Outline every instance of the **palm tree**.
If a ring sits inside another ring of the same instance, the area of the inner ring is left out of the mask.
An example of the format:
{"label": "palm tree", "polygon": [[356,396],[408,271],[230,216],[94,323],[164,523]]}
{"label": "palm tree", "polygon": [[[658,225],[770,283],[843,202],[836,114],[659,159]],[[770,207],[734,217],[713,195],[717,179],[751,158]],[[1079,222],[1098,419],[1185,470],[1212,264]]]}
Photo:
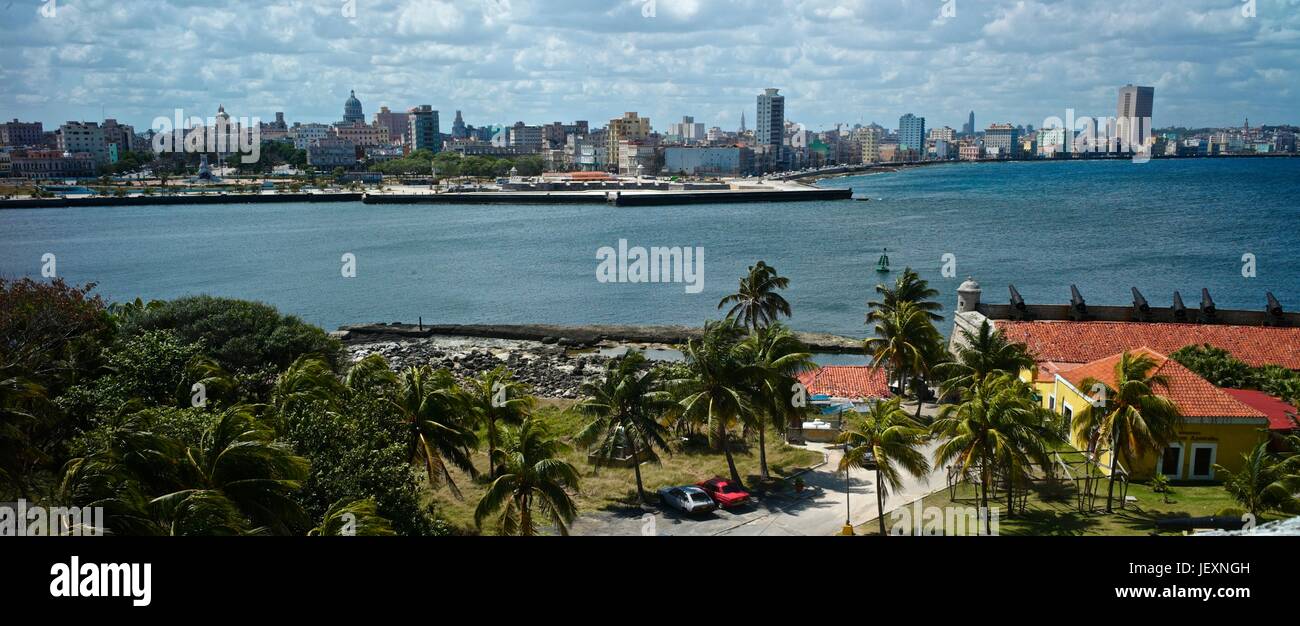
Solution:
{"label": "palm tree", "polygon": [[391,536],[396,534],[391,527],[391,522],[378,513],[378,505],[372,497],[360,500],[335,502],[326,512],[320,524],[308,532],[308,536]]}
{"label": "palm tree", "polygon": [[294,407],[304,403],[321,402],[333,408],[344,388],[328,361],[320,355],[304,355],[297,359],[277,377],[271,396],[276,415],[280,418],[277,422],[277,427],[283,427],[283,417]]}
{"label": "palm tree", "polygon": [[645,368],[646,359],[640,352],[630,352],[623,357],[610,363],[602,379],[585,382],[580,389],[584,398],[575,408],[593,419],[579,431],[576,440],[579,445],[596,447],[597,453],[609,458],[624,444],[632,460],[638,496],[641,503],[645,504],[646,498],[640,466],[643,459],[656,463],[660,460],[656,450],[669,450],[669,430],[660,422],[660,417],[671,409],[674,404],[669,394],[665,391],[657,370]]}
{"label": "palm tree", "polygon": [[[1028,476],[1033,464],[1046,465],[1051,446],[1058,436],[1053,416],[1039,405],[1028,385],[1011,375],[1006,374],[986,378],[969,390],[960,403],[942,406],[930,430],[932,436],[943,441],[935,452],[935,464],[942,466],[956,461],[963,476],[973,468],[978,468],[981,504],[986,516],[986,531],[991,533],[991,523],[988,519],[988,494],[998,470],[1004,473],[1010,486]],[[1008,488],[1008,510],[1012,510],[1013,490]]]}
{"label": "palm tree", "polygon": [[37,412],[33,410],[36,403],[44,401],[47,393],[45,388],[23,377],[5,373],[18,368],[2,368],[0,372],[0,494],[8,494],[7,486],[13,484],[21,498],[26,499],[28,495],[28,468],[45,456],[31,438],[32,427],[38,422]]}
{"label": "palm tree", "polygon": [[901,408],[901,399],[893,398],[874,403],[868,412],[850,420],[850,426],[837,438],[837,443],[845,444],[845,452],[839,464],[839,471],[847,473],[852,468],[874,470],[880,534],[886,535],[884,503],[890,489],[899,490],[902,486],[902,470],[915,477],[925,476],[930,470],[929,460],[917,448],[926,441],[926,431]]}
{"label": "palm tree", "polygon": [[[910,302],[901,302],[897,307],[874,319],[874,336],[864,342],[865,351],[872,361],[872,369],[886,368],[902,389],[906,389],[914,377],[924,380],[942,342],[941,336],[924,310]],[[923,405],[922,387],[912,385],[917,393],[917,405],[916,419],[920,418]]]}
{"label": "palm tree", "polygon": [[400,375],[398,387],[390,402],[403,421],[407,434],[408,452],[413,461],[418,460],[424,465],[431,487],[445,483],[458,499],[460,494],[447,466],[448,462],[474,476],[478,475],[470,459],[471,450],[478,445],[478,438],[468,424],[462,394],[449,373],[444,370],[434,371],[427,366],[409,368]]}
{"label": "palm tree", "polygon": [[768,425],[783,433],[791,420],[799,420],[807,408],[796,406],[792,399],[793,388],[798,382],[798,374],[816,368],[806,348],[787,327],[777,323],[771,326],[759,329],[748,337],[741,347],[756,370],[758,376],[753,393],[753,406],[756,417],[764,418],[757,422],[760,450],[760,477],[766,481],[769,477],[766,455],[765,434]]}
{"label": "palm tree", "polygon": [[1023,369],[1033,367],[1035,362],[1024,344],[1009,342],[1001,332],[994,330],[989,321],[984,321],[976,334],[964,329],[960,331],[963,340],[953,360],[935,366],[934,371],[943,378],[940,388],[943,394],[966,392],[988,376],[998,374],[1017,374]]}
{"label": "palm tree", "polygon": [[508,438],[492,463],[502,471],[481,498],[475,510],[475,522],[480,528],[484,519],[499,511],[498,522],[502,535],[536,536],[538,529],[533,513],[534,507],[538,507],[542,516],[548,519],[561,535],[568,535],[568,525],[577,515],[577,506],[568,492],[578,488],[579,474],[573,466],[560,458],[570,448],[556,438],[551,437],[544,424],[529,416]]}
{"label": "palm tree", "polygon": [[[1300,503],[1295,494],[1300,493],[1300,454],[1293,454],[1285,457],[1270,453],[1268,449],[1269,441],[1262,441],[1250,452],[1242,455],[1243,461],[1242,468],[1234,473],[1219,465],[1215,466],[1215,471],[1225,475],[1224,488],[1253,515],[1272,510],[1294,510]],[[1289,438],[1291,449],[1300,449],[1300,437],[1293,436]]]}
{"label": "palm tree", "polygon": [[[494,453],[498,446],[498,424],[517,425],[530,415],[536,404],[536,399],[527,394],[527,386],[512,380],[512,373],[504,367],[497,367],[465,382],[462,389],[471,421],[486,428],[489,460],[495,458]],[[489,467],[489,478],[496,477],[496,467]]]}
{"label": "palm tree", "polygon": [[1080,388],[1087,390],[1104,389],[1104,396],[1083,409],[1073,418],[1072,433],[1074,441],[1087,441],[1088,452],[1094,453],[1100,441],[1110,446],[1107,512],[1113,512],[1115,474],[1118,457],[1122,455],[1131,467],[1146,454],[1162,450],[1175,439],[1183,418],[1173,402],[1157,393],[1157,389],[1168,388],[1168,378],[1157,373],[1159,364],[1148,354],[1125,352],[1114,367],[1114,387],[1092,378],[1085,379]]}
{"label": "palm tree", "polygon": [[680,414],[683,419],[706,425],[712,443],[724,451],[732,481],[738,485],[742,484],[731,450],[728,433],[735,424],[753,420],[752,385],[757,378],[755,368],[748,363],[739,347],[740,328],[731,319],[720,322],[707,323],[703,337],[689,340],[683,348],[688,376],[672,384],[677,393]]}
{"label": "palm tree", "polygon": [[944,317],[936,312],[942,310],[942,305],[932,300],[940,293],[928,285],[928,281],[921,279],[915,271],[908,267],[896,280],[892,288],[879,283],[875,288],[881,299],[868,303],[869,311],[867,318],[868,323],[885,316],[900,307],[904,303],[911,303],[924,312],[933,321],[940,321]]}
{"label": "palm tree", "polygon": [[751,332],[777,321],[781,315],[789,318],[792,314],[790,304],[776,291],[788,288],[789,279],[778,275],[777,270],[760,260],[756,265],[750,267],[748,275],[740,280],[738,292],[724,298],[719,302],[718,309],[732,305],[725,316],[738,320]]}
{"label": "palm tree", "polygon": [[396,386],[398,381],[397,374],[392,370],[384,357],[378,353],[371,353],[350,367],[344,379],[344,387],[351,393],[357,393],[364,390],[383,389],[390,389]]}

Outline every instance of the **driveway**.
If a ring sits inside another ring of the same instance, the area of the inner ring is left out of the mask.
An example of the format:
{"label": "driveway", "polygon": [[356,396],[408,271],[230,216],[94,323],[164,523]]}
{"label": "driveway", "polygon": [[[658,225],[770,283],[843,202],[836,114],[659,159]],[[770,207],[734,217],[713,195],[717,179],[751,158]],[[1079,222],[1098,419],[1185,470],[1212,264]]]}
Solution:
{"label": "driveway", "polygon": [[[827,536],[839,533],[845,522],[846,511],[853,525],[859,525],[879,517],[876,497],[874,472],[856,469],[850,472],[847,498],[844,474],[835,472],[843,452],[833,445],[809,443],[807,449],[823,451],[828,463],[803,475],[806,485],[805,491],[800,495],[786,494],[769,496],[743,507],[729,511],[719,510],[705,515],[687,516],[677,511],[633,508],[584,514],[571,525],[570,532],[574,535],[716,536],[721,535],[750,536]],[[940,467],[924,477],[914,478],[905,473],[902,488],[889,494],[885,504],[885,514],[946,486],[946,472]],[[922,449],[932,459],[937,443],[930,443]]]}

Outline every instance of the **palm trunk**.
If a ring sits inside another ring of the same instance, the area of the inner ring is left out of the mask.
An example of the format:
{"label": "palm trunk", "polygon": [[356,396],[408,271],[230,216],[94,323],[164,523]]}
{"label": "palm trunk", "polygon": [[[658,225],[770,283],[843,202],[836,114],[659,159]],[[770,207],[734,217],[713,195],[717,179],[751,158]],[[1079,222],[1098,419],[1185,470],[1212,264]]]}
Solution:
{"label": "palm trunk", "polygon": [[638,498],[641,504],[646,504],[646,498],[643,486],[642,476],[640,470],[640,464],[638,452],[633,437],[627,437],[630,454],[631,454],[636,484],[638,494]]}
{"label": "palm trunk", "polygon": [[887,536],[887,532],[884,519],[885,515],[883,491],[881,487],[881,473],[878,468],[875,473],[876,475],[876,482],[875,486],[877,494],[878,508],[878,517],[879,529],[882,536]]}
{"label": "palm trunk", "polygon": [[765,442],[765,426],[760,424],[759,431],[760,453],[760,476],[763,481],[767,481],[769,478],[769,474],[766,457]]}
{"label": "palm trunk", "polygon": [[981,468],[981,482],[983,486],[982,490],[981,499],[982,508],[981,513],[985,520],[986,535],[991,535],[991,523],[988,504],[988,490],[990,485],[991,479],[987,465]]}
{"label": "palm trunk", "polygon": [[519,532],[520,536],[532,536],[532,532],[531,513],[529,508],[530,504],[529,499],[527,495],[521,495],[518,499],[520,510],[520,527]]}
{"label": "palm trunk", "polygon": [[720,439],[728,465],[732,481],[739,487],[742,483],[731,452],[728,440],[728,433],[725,427],[721,431],[721,435]]}
{"label": "palm trunk", "polygon": [[1014,513],[1014,486],[1012,477],[1009,473],[1007,481],[1007,513],[1010,518]]}
{"label": "palm trunk", "polygon": [[488,460],[489,468],[489,479],[496,479],[495,453],[496,443],[495,420],[489,413],[488,422],[488,438],[489,456]]}
{"label": "palm trunk", "polygon": [[1117,446],[1117,435],[1112,441],[1112,447],[1110,451],[1110,459],[1108,463],[1109,469],[1108,491],[1106,513],[1113,513],[1113,501],[1115,477],[1115,471],[1118,453]]}

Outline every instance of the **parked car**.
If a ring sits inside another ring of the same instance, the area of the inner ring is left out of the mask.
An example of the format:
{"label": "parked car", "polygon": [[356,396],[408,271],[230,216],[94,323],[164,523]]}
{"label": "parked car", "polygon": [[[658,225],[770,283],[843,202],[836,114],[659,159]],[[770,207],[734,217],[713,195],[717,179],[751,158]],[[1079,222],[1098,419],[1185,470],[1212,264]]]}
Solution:
{"label": "parked car", "polygon": [[731,508],[745,504],[749,502],[750,494],[731,481],[716,477],[697,484],[698,487],[704,491],[723,508]]}
{"label": "parked car", "polygon": [[717,508],[717,503],[703,490],[694,486],[680,486],[676,487],[665,487],[658,490],[658,494],[663,505],[690,514],[702,513],[712,511]]}

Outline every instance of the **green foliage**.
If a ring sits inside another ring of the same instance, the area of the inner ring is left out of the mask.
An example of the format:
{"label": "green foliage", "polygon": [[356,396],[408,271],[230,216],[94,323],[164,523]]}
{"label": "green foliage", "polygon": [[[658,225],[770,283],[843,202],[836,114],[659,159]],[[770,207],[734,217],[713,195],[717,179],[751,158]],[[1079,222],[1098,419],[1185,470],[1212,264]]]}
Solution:
{"label": "green foliage", "polygon": [[244,374],[263,371],[268,368],[278,371],[285,369],[298,357],[309,354],[321,354],[336,370],[342,358],[341,344],[317,327],[307,324],[294,316],[282,315],[273,307],[260,303],[206,296],[193,296],[167,302],[159,307],[145,311],[123,327],[124,333],[135,334],[156,330],[172,330],[184,343],[202,343],[209,355],[230,371]]}
{"label": "green foliage", "polygon": [[1184,347],[1169,355],[1173,359],[1216,386],[1231,388],[1245,388],[1251,379],[1251,370],[1250,366],[1234,357],[1226,350],[1205,344]]}
{"label": "green foliage", "polygon": [[107,350],[105,358],[105,374],[82,386],[76,387],[60,398],[60,404],[74,414],[87,410],[96,415],[115,412],[128,402],[134,400],[150,405],[176,405],[189,400],[189,386],[185,384],[187,365],[201,353],[201,345],[184,343],[172,331],[148,331],[136,336],[127,337],[120,343]]}
{"label": "green foliage", "polygon": [[[1300,512],[1300,502],[1296,495],[1300,490],[1300,454],[1281,455],[1269,452],[1269,441],[1263,441],[1249,452],[1242,455],[1242,467],[1234,473],[1219,465],[1215,465],[1215,471],[1224,477],[1224,487],[1230,495],[1250,513],[1257,516],[1261,513],[1272,511]],[[1290,437],[1293,448],[1300,443],[1300,438]]]}
{"label": "green foliage", "polygon": [[475,510],[476,525],[496,513],[502,534],[530,536],[538,534],[537,516],[546,518],[562,536],[568,534],[568,526],[577,515],[577,507],[569,492],[578,490],[579,474],[575,467],[561,458],[570,448],[550,434],[542,422],[528,417],[518,428],[508,433],[503,448],[498,450],[492,464],[500,469],[500,473],[482,497]]}

